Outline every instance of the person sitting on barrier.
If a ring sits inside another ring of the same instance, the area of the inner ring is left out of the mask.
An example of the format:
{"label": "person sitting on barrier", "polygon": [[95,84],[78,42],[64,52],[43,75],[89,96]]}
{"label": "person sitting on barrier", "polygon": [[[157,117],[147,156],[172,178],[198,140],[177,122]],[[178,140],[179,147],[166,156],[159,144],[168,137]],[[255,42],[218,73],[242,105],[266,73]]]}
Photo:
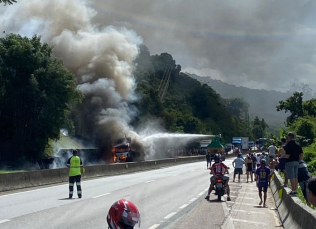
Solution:
{"label": "person sitting on barrier", "polygon": [[308,191],[307,189],[308,181],[310,178],[311,177],[306,164],[302,159],[299,163],[298,170],[298,181],[302,191],[304,197],[308,206],[310,206],[309,200],[308,197]]}
{"label": "person sitting on barrier", "polygon": [[220,155],[216,154],[215,156],[214,154],[214,161],[215,163],[211,166],[211,170],[210,174],[213,174],[211,178],[210,177],[211,183],[208,191],[208,195],[204,198],[208,200],[209,200],[210,193],[214,190],[215,179],[220,176],[223,180],[224,181],[226,181],[225,186],[226,184],[227,201],[230,201],[230,188],[228,182],[229,184],[229,176],[228,176],[224,174],[228,174],[228,168],[225,164],[221,162]]}
{"label": "person sitting on barrier", "polygon": [[310,204],[313,204],[311,205],[316,206],[316,176],[311,177],[308,181],[308,193]]}
{"label": "person sitting on barrier", "polygon": [[133,229],[136,224],[137,226],[137,223],[140,228],[140,214],[138,209],[135,204],[132,203],[132,202],[125,199],[121,199],[117,201],[110,207],[107,217],[108,228],[111,229]]}
{"label": "person sitting on barrier", "polygon": [[70,200],[73,196],[73,193],[74,183],[76,183],[77,189],[78,198],[82,198],[81,179],[81,169],[83,165],[81,158],[78,156],[78,152],[77,150],[73,150],[73,156],[67,160],[67,167],[70,168],[69,171],[69,198]]}
{"label": "person sitting on barrier", "polygon": [[[268,207],[266,206],[267,192],[268,186],[270,186],[270,170],[267,166],[266,168],[266,161],[267,160],[263,159],[261,161],[261,165],[256,171],[256,175],[255,173],[256,179],[254,180],[256,180],[259,193],[260,201],[259,205],[261,205],[263,202],[263,207]],[[264,193],[264,199],[262,202],[262,190]]]}

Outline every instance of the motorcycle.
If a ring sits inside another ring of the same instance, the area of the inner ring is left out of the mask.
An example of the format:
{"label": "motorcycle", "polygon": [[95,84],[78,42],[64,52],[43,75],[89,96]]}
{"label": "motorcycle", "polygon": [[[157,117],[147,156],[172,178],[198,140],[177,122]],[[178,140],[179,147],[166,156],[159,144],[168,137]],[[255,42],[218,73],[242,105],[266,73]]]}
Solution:
{"label": "motorcycle", "polygon": [[217,196],[218,201],[221,201],[221,197],[225,195],[226,193],[226,186],[225,182],[226,183],[221,177],[217,177],[215,180],[215,185],[214,183],[215,189],[215,193]]}

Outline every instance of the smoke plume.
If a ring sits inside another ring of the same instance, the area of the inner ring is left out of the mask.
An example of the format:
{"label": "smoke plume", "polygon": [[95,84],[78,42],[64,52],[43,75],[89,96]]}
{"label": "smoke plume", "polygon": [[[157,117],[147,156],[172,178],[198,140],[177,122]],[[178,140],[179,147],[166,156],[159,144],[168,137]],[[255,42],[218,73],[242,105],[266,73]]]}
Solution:
{"label": "smoke plume", "polygon": [[7,33],[17,33],[30,37],[36,34],[41,36],[43,41],[53,46],[53,56],[62,59],[65,66],[76,75],[78,88],[84,94],[84,100],[78,109],[80,114],[77,118],[78,125],[82,135],[91,139],[97,139],[97,146],[108,150],[112,140],[123,136],[129,132],[128,124],[132,117],[136,114],[136,110],[129,107],[128,102],[135,100],[134,88],[135,82],[132,75],[133,67],[133,60],[137,57],[142,39],[134,31],[108,26],[101,28],[91,22],[92,18],[96,15],[96,11],[80,0],[52,0],[48,1],[36,0],[22,0],[11,7],[0,7],[0,24]]}

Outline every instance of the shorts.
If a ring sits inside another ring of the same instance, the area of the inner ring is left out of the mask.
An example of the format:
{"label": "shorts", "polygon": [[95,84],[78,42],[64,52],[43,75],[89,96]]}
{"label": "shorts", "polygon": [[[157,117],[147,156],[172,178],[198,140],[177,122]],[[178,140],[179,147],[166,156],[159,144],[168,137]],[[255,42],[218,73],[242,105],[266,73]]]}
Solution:
{"label": "shorts", "polygon": [[242,168],[235,168],[234,170],[234,174],[241,174],[242,176],[243,173]]}
{"label": "shorts", "polygon": [[273,156],[274,159],[276,159],[276,155],[274,154],[269,154],[269,156]]}
{"label": "shorts", "polygon": [[285,169],[286,159],[287,158],[280,158],[279,168],[282,173]]}
{"label": "shorts", "polygon": [[[229,176],[225,175],[223,175],[221,176],[224,181],[229,181]],[[212,175],[214,176],[211,176],[210,181],[215,181],[215,178],[219,176]]]}
{"label": "shorts", "polygon": [[267,192],[268,186],[258,186],[258,187],[259,192],[263,192],[261,191],[266,192]]}
{"label": "shorts", "polygon": [[298,170],[299,162],[297,161],[293,161],[291,162],[287,162],[285,165],[286,172],[288,179],[297,179],[298,177]]}

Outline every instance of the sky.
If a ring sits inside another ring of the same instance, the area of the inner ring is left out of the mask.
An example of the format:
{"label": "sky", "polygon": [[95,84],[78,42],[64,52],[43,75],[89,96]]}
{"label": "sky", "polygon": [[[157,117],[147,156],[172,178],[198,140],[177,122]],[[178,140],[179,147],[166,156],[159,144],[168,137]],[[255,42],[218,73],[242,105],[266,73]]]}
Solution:
{"label": "sky", "polygon": [[202,0],[196,1],[182,0],[89,0],[87,4],[96,9],[97,13],[93,20],[101,27],[110,25],[135,30],[137,34],[143,38],[143,42],[149,49],[151,54],[170,53],[182,67],[182,71],[196,74],[202,76],[210,76],[214,79],[218,79],[231,84],[253,88],[283,91],[288,91],[293,82],[307,84],[312,88],[316,88],[316,1],[310,0],[267,0],[263,1],[251,0]]}

